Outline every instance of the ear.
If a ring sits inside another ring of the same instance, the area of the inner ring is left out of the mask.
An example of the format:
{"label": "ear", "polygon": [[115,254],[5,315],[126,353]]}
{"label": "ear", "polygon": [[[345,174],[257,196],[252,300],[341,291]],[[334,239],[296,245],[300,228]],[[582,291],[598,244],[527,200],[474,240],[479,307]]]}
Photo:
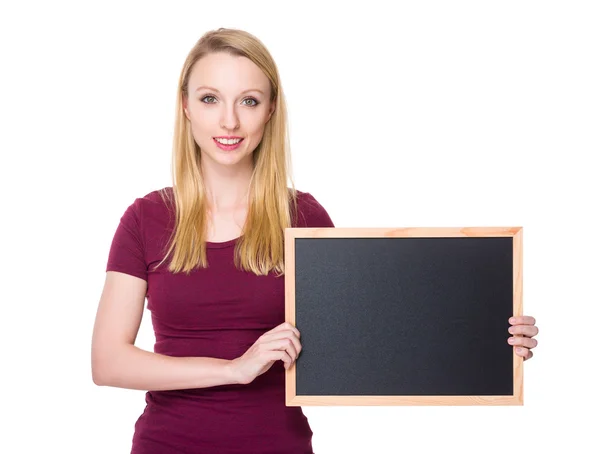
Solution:
{"label": "ear", "polygon": [[269,121],[275,109],[276,104],[275,101],[272,101],[271,104],[268,116]]}
{"label": "ear", "polygon": [[182,98],[182,104],[186,118],[189,120],[190,120],[188,110],[188,100],[187,96],[183,95]]}

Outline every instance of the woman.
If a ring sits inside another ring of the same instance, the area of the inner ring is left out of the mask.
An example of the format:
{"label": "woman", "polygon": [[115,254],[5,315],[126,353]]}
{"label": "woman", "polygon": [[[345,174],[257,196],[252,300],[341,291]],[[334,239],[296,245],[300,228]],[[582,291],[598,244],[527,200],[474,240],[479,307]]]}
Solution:
{"label": "woman", "polygon": [[[92,365],[95,384],[146,390],[146,409],[136,422],[132,450],[133,454],[208,453],[312,453],[312,431],[300,407],[286,407],[284,373],[301,353],[300,332],[284,322],[284,228],[289,227],[334,227],[328,213],[311,194],[288,188],[289,156],[286,109],[278,71],[271,56],[260,40],[241,30],[221,29],[206,33],[191,50],[183,66],[179,82],[173,156],[173,186],[139,197],[124,211],[109,252],[105,285],[100,301],[93,334]],[[134,347],[146,296],[156,337],[154,353]],[[520,354],[527,359],[536,343],[537,328],[532,319],[525,317],[514,321]]]}

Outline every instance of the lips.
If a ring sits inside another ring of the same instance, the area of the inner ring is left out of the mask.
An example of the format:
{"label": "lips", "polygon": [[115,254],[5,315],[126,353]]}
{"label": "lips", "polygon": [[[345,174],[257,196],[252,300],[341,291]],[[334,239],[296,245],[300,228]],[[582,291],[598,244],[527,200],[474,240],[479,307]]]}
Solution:
{"label": "lips", "polygon": [[218,147],[223,150],[228,151],[234,150],[238,148],[243,142],[244,138],[239,138],[241,139],[238,143],[229,145],[224,144],[220,143],[215,139],[217,138],[213,138],[214,141],[217,146]]}

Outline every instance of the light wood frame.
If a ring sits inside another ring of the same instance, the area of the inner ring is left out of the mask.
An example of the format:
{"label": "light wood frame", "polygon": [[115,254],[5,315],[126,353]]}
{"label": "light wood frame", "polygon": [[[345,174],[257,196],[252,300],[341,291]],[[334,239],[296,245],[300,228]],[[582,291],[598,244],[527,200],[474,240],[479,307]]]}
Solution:
{"label": "light wood frame", "polygon": [[[523,227],[433,227],[384,228],[289,228],[285,229],[285,320],[296,327],[295,295],[295,238],[351,238],[430,237],[513,237],[513,315],[519,316],[523,315],[522,292],[523,283],[522,246]],[[286,406],[392,406],[417,405],[523,405],[523,358],[515,353],[513,347],[513,395],[505,396],[348,396],[296,396],[296,362],[286,372]]]}

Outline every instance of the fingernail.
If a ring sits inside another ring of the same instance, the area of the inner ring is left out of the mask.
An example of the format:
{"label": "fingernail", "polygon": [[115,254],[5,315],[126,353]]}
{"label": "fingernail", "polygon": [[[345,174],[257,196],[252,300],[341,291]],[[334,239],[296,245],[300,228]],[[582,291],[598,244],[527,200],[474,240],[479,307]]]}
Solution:
{"label": "fingernail", "polygon": [[516,321],[517,320],[513,317],[512,316],[509,320],[510,323],[515,323]]}
{"label": "fingernail", "polygon": [[515,342],[515,338],[512,337],[508,339],[508,342],[512,344]]}
{"label": "fingernail", "polygon": [[516,351],[519,353],[522,353],[523,352],[523,348],[519,347],[517,349],[516,347]]}
{"label": "fingernail", "polygon": [[508,331],[511,333],[514,333],[515,332],[515,328],[514,327],[510,327]]}

